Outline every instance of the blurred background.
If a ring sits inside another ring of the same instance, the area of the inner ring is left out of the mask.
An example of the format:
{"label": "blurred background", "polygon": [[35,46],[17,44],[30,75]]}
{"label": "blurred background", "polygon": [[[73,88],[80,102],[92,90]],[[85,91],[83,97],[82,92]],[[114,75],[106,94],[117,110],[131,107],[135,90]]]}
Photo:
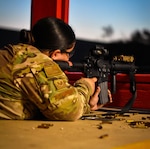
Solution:
{"label": "blurred background", "polygon": [[[87,56],[89,51],[94,45],[98,44],[102,45],[110,51],[110,56],[122,54],[129,55],[134,55],[136,59],[136,65],[150,65],[150,60],[148,54],[150,50],[150,0],[70,0],[69,13],[69,23],[72,27],[75,33],[77,38],[76,51],[75,55],[72,57],[72,61],[82,61],[82,60],[86,54]],[[0,48],[9,43],[14,43],[14,44],[19,42],[19,33],[21,29],[30,29],[31,21],[31,0],[0,0]]]}

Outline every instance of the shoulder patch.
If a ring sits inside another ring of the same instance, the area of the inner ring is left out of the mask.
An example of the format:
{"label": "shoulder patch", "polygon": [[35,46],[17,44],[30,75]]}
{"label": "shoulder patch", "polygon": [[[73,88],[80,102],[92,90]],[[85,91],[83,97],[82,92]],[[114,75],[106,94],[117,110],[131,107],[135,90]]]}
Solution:
{"label": "shoulder patch", "polygon": [[50,78],[57,76],[62,74],[62,70],[60,69],[58,65],[50,61],[50,62],[45,65],[44,66],[44,70],[47,77]]}
{"label": "shoulder patch", "polygon": [[64,79],[56,79],[58,80],[54,80],[54,84],[55,86],[58,90],[63,88],[67,87],[66,83],[62,80]]}

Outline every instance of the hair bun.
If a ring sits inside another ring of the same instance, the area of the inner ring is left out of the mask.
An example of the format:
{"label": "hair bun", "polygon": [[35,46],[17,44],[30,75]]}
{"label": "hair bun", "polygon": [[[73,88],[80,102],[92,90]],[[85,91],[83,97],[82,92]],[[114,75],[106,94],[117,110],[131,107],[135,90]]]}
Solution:
{"label": "hair bun", "polygon": [[32,35],[31,31],[23,29],[20,31],[20,42],[27,44],[33,45],[34,43],[34,37]]}

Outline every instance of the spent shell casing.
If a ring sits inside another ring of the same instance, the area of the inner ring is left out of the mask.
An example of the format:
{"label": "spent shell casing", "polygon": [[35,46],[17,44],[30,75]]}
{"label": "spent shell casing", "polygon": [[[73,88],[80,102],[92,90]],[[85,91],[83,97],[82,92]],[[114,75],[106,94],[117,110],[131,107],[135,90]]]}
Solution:
{"label": "spent shell casing", "polygon": [[109,136],[107,135],[109,134],[105,134],[103,135],[102,135],[98,138],[102,139]]}

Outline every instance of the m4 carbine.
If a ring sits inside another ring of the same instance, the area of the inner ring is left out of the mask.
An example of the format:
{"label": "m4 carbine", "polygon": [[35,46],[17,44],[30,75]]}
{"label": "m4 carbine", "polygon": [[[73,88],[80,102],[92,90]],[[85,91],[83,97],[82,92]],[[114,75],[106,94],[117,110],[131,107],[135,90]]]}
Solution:
{"label": "m4 carbine", "polygon": [[125,55],[114,56],[111,60],[107,57],[109,57],[109,51],[103,47],[99,45],[96,45],[95,47],[91,49],[88,56],[84,58],[84,60],[80,63],[73,63],[73,66],[69,66],[67,62],[57,61],[57,62],[60,66],[62,70],[73,71],[80,72],[80,71],[84,73],[86,77],[90,78],[95,77],[97,77],[97,84],[99,87],[100,85],[101,91],[99,95],[99,103],[102,104],[107,104],[105,103],[109,102],[108,91],[108,82],[109,74],[111,77],[111,82],[110,80],[111,86],[111,92],[114,93],[116,92],[116,74],[119,73],[124,73],[129,75],[130,77],[130,91],[132,94],[132,96],[124,107],[122,108],[121,113],[124,113],[129,111],[129,110],[132,106],[136,97],[136,87],[135,74],[138,68],[139,67],[135,66],[134,57],[132,56],[123,56]]}

